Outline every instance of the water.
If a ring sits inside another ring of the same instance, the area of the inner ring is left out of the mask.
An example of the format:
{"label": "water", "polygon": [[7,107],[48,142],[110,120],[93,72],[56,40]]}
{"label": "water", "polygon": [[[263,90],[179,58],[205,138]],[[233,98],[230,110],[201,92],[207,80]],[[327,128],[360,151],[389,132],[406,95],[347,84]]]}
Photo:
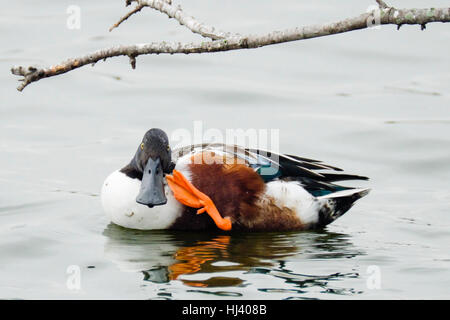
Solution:
{"label": "water", "polygon": [[[12,65],[51,65],[71,57],[116,44],[165,40],[200,41],[198,37],[157,13],[146,9],[109,34],[107,30],[125,11],[122,1],[81,2],[81,30],[66,29],[66,8],[74,2],[24,1],[5,5],[0,14],[0,79],[1,87],[0,110],[0,297],[27,299],[338,299],[425,299],[450,297],[449,211],[450,203],[450,94],[449,25],[431,23],[423,33],[418,26],[405,26],[398,32],[393,26],[250,50],[214,54],[137,57],[137,69],[132,71],[127,58],[116,58],[29,85],[22,94],[16,91],[17,78],[8,71]],[[214,127],[224,132],[229,128],[280,129],[280,149],[284,152],[318,159],[372,179],[357,185],[372,187],[372,192],[345,215],[322,232],[304,232],[239,234],[171,232],[136,232],[110,225],[100,209],[99,189],[106,175],[129,161],[144,132],[151,127],[163,127],[169,134],[181,128],[192,131],[195,121],[201,120],[205,130]],[[182,6],[186,12],[219,28],[244,34],[330,21],[364,12],[373,1],[328,1],[311,4],[304,1],[267,2],[249,1],[190,1]],[[80,290],[70,290],[75,270],[80,274]],[[448,1],[433,1],[429,6],[448,6]],[[421,7],[422,1],[410,1],[407,5]],[[399,8],[406,3],[390,1]]]}

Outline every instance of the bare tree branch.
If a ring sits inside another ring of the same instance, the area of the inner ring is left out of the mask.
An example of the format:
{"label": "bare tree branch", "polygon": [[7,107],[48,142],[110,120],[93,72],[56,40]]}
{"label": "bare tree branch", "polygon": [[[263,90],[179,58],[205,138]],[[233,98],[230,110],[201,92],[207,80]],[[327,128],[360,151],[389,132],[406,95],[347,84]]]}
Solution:
{"label": "bare tree branch", "polygon": [[[380,24],[385,25],[390,24],[400,26],[404,24],[419,25],[424,29],[425,25],[432,22],[450,22],[450,8],[400,9],[388,7],[379,10],[331,23],[320,25],[305,26],[281,31],[276,31],[261,35],[251,35],[243,36],[236,34],[229,34],[218,32],[213,28],[200,23],[192,17],[184,14],[180,8],[176,8],[166,1],[156,0],[127,0],[127,4],[137,1],[137,6],[149,6],[174,18],[192,31],[200,34],[205,37],[215,39],[197,43],[169,43],[165,41],[133,45],[123,45],[101,50],[79,57],[67,60],[57,65],[46,68],[24,67],[13,67],[11,70],[14,75],[22,76],[22,84],[17,88],[20,92],[29,84],[44,78],[59,75],[81,67],[88,64],[94,64],[99,61],[118,56],[129,56],[132,67],[136,67],[136,56],[150,54],[185,54],[226,51],[233,50],[255,48],[292,41],[301,40],[337,34],[372,27],[378,13]],[[118,22],[126,20],[130,13]],[[377,1],[382,7],[383,1]]]}

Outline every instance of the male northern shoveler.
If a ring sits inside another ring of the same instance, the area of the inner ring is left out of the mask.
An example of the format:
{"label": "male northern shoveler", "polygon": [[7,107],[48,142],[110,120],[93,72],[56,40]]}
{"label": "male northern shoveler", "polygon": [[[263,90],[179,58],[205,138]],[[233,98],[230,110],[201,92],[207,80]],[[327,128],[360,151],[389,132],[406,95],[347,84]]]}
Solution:
{"label": "male northern shoveler", "polygon": [[332,222],[349,210],[355,201],[369,193],[368,188],[353,188],[337,185],[332,182],[347,180],[367,180],[367,177],[337,173],[325,173],[320,170],[343,171],[338,168],[324,164],[319,161],[296,156],[276,154],[259,150],[221,144],[203,144],[190,146],[171,151],[166,133],[159,129],[150,129],[144,136],[131,162],[121,169],[110,174],[104,182],[101,193],[102,205],[107,215],[113,223],[127,228],[147,230],[156,229],[201,230],[211,229],[258,231],[306,230],[321,228]]}

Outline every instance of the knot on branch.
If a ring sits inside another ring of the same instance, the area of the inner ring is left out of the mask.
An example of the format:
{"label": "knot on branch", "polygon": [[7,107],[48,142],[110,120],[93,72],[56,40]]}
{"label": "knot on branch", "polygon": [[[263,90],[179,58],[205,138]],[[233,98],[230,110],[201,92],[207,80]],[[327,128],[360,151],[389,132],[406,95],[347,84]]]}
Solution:
{"label": "knot on branch", "polygon": [[21,91],[29,84],[42,76],[43,71],[31,66],[27,68],[21,67],[23,66],[20,66],[16,67],[10,68],[13,75],[16,75],[24,77],[18,80],[22,82],[21,85],[17,88],[20,92]]}
{"label": "knot on branch", "polygon": [[130,62],[132,69],[136,69],[136,55],[129,55]]}
{"label": "knot on branch", "polygon": [[244,37],[239,40],[239,45],[242,47],[240,48],[244,48],[248,49],[249,47],[248,38]]}
{"label": "knot on branch", "polygon": [[13,67],[11,68],[11,72],[15,75],[20,75],[25,77],[30,75],[34,73],[39,69],[36,68],[31,66],[27,68],[21,67],[23,66],[19,66],[17,67]]}

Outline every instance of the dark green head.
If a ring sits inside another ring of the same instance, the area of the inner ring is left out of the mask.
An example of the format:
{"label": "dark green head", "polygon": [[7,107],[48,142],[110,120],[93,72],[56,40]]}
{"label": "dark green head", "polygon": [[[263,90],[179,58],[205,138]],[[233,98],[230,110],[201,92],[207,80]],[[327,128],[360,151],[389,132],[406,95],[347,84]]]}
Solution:
{"label": "dark green head", "polygon": [[164,205],[167,201],[164,190],[164,175],[173,171],[173,165],[171,161],[171,151],[167,134],[162,129],[153,128],[146,132],[130,164],[121,171],[133,178],[141,178],[141,187],[135,202],[152,207],[158,205]]}

